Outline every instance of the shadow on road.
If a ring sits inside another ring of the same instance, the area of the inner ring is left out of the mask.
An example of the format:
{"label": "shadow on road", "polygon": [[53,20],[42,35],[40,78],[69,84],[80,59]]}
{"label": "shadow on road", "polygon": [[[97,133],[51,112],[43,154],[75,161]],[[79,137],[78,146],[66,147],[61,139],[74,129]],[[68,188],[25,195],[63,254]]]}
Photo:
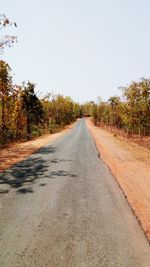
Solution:
{"label": "shadow on road", "polygon": [[39,149],[38,151],[34,153],[35,155],[38,154],[38,155],[43,154],[51,154],[56,152],[56,147],[50,146],[46,147],[44,147]]}
{"label": "shadow on road", "polygon": [[[51,178],[51,179],[59,177],[70,177],[72,178],[77,177],[76,175],[64,170],[52,171],[48,171],[48,168],[53,164],[59,164],[62,162],[72,161],[69,159],[59,159],[55,158],[52,160],[49,159],[48,155],[54,154],[56,151],[56,147],[50,146],[40,149],[30,157],[28,159],[24,160],[21,162],[16,164],[12,167],[8,169],[4,172],[0,174],[0,185],[6,185],[8,189],[0,189],[0,194],[5,194],[9,192],[8,187],[16,189],[17,193],[21,193],[24,194],[28,193],[32,193],[34,192],[31,186],[34,184],[37,179]],[[47,184],[42,182],[39,186],[44,186]],[[27,188],[23,187],[27,185]]]}

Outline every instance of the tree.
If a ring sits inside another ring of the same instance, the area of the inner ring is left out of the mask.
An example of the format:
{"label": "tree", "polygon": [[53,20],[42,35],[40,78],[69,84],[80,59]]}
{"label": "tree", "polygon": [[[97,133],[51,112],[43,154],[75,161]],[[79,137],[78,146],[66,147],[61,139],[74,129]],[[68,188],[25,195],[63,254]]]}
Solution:
{"label": "tree", "polygon": [[98,105],[98,120],[100,123],[109,125],[110,120],[109,117],[109,112],[110,114],[109,109],[107,103],[108,102],[103,102],[101,99],[100,102]]}
{"label": "tree", "polygon": [[141,110],[141,115],[140,124],[144,130],[144,133],[149,134],[150,132],[150,79],[147,79],[143,78],[139,83],[140,90],[141,96],[140,102]]}
{"label": "tree", "polygon": [[[0,51],[1,55],[3,53],[5,48],[7,47],[11,47],[17,40],[17,37],[13,35],[2,35],[0,38]],[[3,14],[0,14],[0,31],[1,33],[3,29],[7,27],[13,26],[17,27],[17,26],[16,22],[11,22],[7,16]]]}
{"label": "tree", "polygon": [[25,116],[23,113],[22,106],[21,98],[22,92],[22,86],[14,85],[13,93],[11,101],[12,101],[11,119],[11,125],[14,136],[16,140],[23,139],[25,136],[25,127],[26,123]]}
{"label": "tree", "polygon": [[42,123],[43,122],[44,114],[44,110],[41,102],[36,95],[34,89],[35,91],[35,84],[28,82],[26,86],[24,83],[21,97],[22,105],[23,110],[26,116],[27,134],[27,138],[30,139],[31,137],[32,126],[33,124],[38,125]]}
{"label": "tree", "polygon": [[112,126],[117,126],[115,127],[120,128],[122,124],[121,113],[122,115],[122,108],[120,98],[116,96],[112,96],[114,97],[110,97],[108,101],[108,102],[110,105],[110,121]]}
{"label": "tree", "polygon": [[94,124],[97,125],[98,115],[98,108],[96,104],[94,102],[92,105],[92,116],[94,120]]}
{"label": "tree", "polygon": [[81,105],[78,103],[73,103],[73,113],[74,119],[79,118],[81,118],[83,115],[83,111]]}
{"label": "tree", "polygon": [[1,112],[1,131],[2,143],[6,143],[5,142],[7,138],[8,131],[8,127],[9,121],[8,122],[9,108],[9,98],[11,94],[13,89],[12,82],[12,78],[10,74],[11,70],[10,66],[4,61],[2,59],[0,62],[0,94]]}
{"label": "tree", "polygon": [[125,113],[127,122],[132,131],[132,133],[138,129],[139,133],[139,137],[141,137],[141,130],[145,130],[148,134],[150,131],[150,79],[143,79],[139,82],[132,82],[128,87],[124,87],[123,89],[123,93],[126,100],[126,108]]}

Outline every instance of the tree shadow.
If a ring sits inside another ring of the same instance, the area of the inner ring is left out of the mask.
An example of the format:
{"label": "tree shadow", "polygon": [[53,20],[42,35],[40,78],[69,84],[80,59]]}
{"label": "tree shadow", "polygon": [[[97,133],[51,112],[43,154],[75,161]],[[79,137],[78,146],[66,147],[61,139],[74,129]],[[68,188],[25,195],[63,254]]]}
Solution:
{"label": "tree shadow", "polygon": [[34,180],[41,178],[45,171],[47,170],[48,166],[47,162],[40,157],[38,158],[29,158],[21,162],[16,164],[12,167],[4,172],[5,173],[0,174],[0,184],[6,184],[10,186],[11,188],[15,188],[17,189],[25,185],[26,184],[32,184],[36,181]]}
{"label": "tree shadow", "polygon": [[20,188],[22,189],[18,189],[17,192],[18,193],[23,193],[24,194],[29,193],[33,193],[33,190],[30,188]]}
{"label": "tree shadow", "polygon": [[[55,153],[56,149],[57,148],[53,146],[49,146],[41,148],[40,148],[33,153],[33,149],[37,149],[36,147],[32,146],[27,146],[29,147],[19,148],[14,148],[13,150],[8,148],[7,153],[1,154],[3,155],[0,159],[2,158],[2,169],[3,167],[4,166],[9,168],[9,167],[14,164],[14,159],[19,161],[21,157],[28,157],[32,154],[38,154],[45,155],[49,153]],[[1,161],[0,163],[0,169],[1,167]]]}
{"label": "tree shadow", "polygon": [[51,163],[54,163],[58,164],[62,162],[65,162],[63,163],[67,162],[71,162],[73,160],[65,159],[58,159],[54,158],[56,159],[51,160]]}
{"label": "tree shadow", "polygon": [[50,154],[55,153],[57,148],[53,146],[46,146],[48,147],[44,147],[39,149],[34,153],[35,155],[38,154],[38,155],[41,154]]}
{"label": "tree shadow", "polygon": [[[64,159],[58,159],[56,158],[50,161],[47,155],[53,153],[53,155],[56,151],[56,147],[50,146],[49,147],[45,147],[37,151],[31,156],[25,160],[14,165],[10,168],[0,174],[0,185],[6,185],[10,188],[16,189],[16,192],[24,194],[28,193],[32,193],[34,192],[31,186],[34,184],[37,179],[51,178],[51,179],[59,177],[68,177],[73,178],[77,177],[76,175],[64,170],[61,170],[48,172],[48,170],[51,164],[59,163],[64,162],[70,161],[72,160]],[[7,189],[0,189],[0,194],[4,194],[9,192],[9,190]],[[45,186],[47,184],[43,182],[39,185],[41,186]]]}
{"label": "tree shadow", "polygon": [[78,176],[76,174],[72,174],[68,171],[62,170],[57,170],[59,171],[54,171],[50,172],[49,177],[50,178],[65,177],[75,178]]}
{"label": "tree shadow", "polygon": [[45,186],[46,184],[47,183],[43,183],[39,184],[39,186]]}
{"label": "tree shadow", "polygon": [[0,194],[5,194],[9,192],[9,190],[5,189],[0,189]]}

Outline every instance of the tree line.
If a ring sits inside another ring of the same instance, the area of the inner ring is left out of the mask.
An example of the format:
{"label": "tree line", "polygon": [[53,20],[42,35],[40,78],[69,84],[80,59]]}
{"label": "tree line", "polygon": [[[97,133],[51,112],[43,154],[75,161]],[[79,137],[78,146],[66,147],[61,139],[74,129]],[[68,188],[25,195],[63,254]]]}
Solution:
{"label": "tree line", "polygon": [[65,125],[84,115],[87,116],[92,115],[95,125],[99,125],[108,127],[108,129],[119,129],[125,131],[129,137],[137,133],[141,139],[141,136],[150,135],[150,79],[144,79],[144,78],[137,82],[133,82],[127,86],[121,88],[122,92],[122,97],[114,96],[110,97],[107,102],[100,99],[98,103],[90,102],[81,105],[73,101],[70,97],[66,97],[59,95],[48,94],[40,99],[35,92],[37,86],[33,83],[28,81],[27,83],[24,82],[20,85],[13,84],[10,65],[4,61],[0,59],[0,144],[3,145],[13,141],[24,140],[28,140],[34,137],[37,137],[45,133],[51,133],[56,131]]}
{"label": "tree line", "polygon": [[[8,144],[10,142],[21,140],[28,140],[34,137],[40,136],[42,134],[56,131],[65,125],[75,120],[80,117],[82,112],[79,104],[74,102],[70,97],[65,97],[61,95],[55,95],[49,94],[39,99],[35,91],[36,85],[32,82],[24,82],[20,85],[13,84],[11,73],[11,69],[8,63],[0,59],[0,145]],[[0,35],[0,54],[3,54],[6,47],[10,47],[17,41],[17,37],[13,35]],[[0,14],[0,34],[7,28],[12,26],[17,27],[16,22],[12,22],[5,14]]]}
{"label": "tree line", "polygon": [[108,129],[117,128],[115,129],[120,129],[127,133],[128,136],[131,136],[135,134],[139,134],[139,137],[143,136],[150,135],[150,79],[141,78],[141,80],[136,82],[134,81],[126,87],[121,87],[122,93],[122,97],[115,96],[109,97],[108,101],[104,101],[100,100],[99,103],[90,102],[85,104],[85,112],[90,115],[92,115],[95,125],[99,125],[103,126],[104,125],[108,127]]}
{"label": "tree line", "polygon": [[[127,86],[121,88],[122,92],[122,97],[114,96],[110,97],[107,102],[100,99],[98,103],[90,102],[80,105],[76,103],[69,97],[65,97],[61,95],[55,95],[49,94],[40,99],[35,92],[36,86],[34,83],[28,81],[27,83],[24,82],[20,85],[14,85],[12,80],[11,69],[8,63],[0,59],[0,145],[6,144],[13,141],[31,139],[32,137],[36,137],[48,132],[52,133],[67,124],[82,116],[92,116],[94,121],[95,125],[105,126],[109,129],[121,130],[127,133],[127,136],[131,136],[135,134],[139,134],[139,137],[143,136],[150,135],[150,79],[146,79],[144,78],[139,81],[133,82]],[[10,47],[17,41],[17,37],[12,35],[5,35],[0,37],[0,53],[3,53],[5,48]],[[5,15],[0,15],[0,32],[4,30],[7,27],[13,26],[17,27],[16,22],[11,22],[9,18]]]}
{"label": "tree line", "polygon": [[31,139],[32,137],[36,137],[49,132],[51,133],[72,122],[77,118],[81,116],[81,108],[79,104],[74,102],[70,97],[65,97],[61,95],[55,95],[49,94],[40,99],[35,92],[36,86],[33,82],[23,82],[22,85],[14,85],[12,79],[10,66],[4,61],[0,59],[0,144],[6,144],[13,141]]}

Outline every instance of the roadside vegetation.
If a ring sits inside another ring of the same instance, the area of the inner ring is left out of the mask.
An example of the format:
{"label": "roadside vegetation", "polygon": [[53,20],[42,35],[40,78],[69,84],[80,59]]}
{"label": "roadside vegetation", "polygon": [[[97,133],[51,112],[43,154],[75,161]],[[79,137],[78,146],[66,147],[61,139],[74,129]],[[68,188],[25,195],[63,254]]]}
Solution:
{"label": "roadside vegetation", "polygon": [[[79,104],[74,102],[70,97],[65,97],[62,95],[57,95],[49,94],[41,98],[40,99],[36,93],[36,84],[30,81],[24,82],[20,85],[13,84],[13,79],[11,75],[12,71],[8,63],[3,60],[0,60],[0,145],[3,146],[9,143],[16,141],[30,140],[34,137],[40,136],[46,133],[52,133],[58,131],[67,124],[71,123],[79,117],[80,117],[82,112]],[[3,54],[6,47],[10,47],[17,41],[17,37],[8,35],[0,35],[0,54]],[[15,22],[11,22],[6,15],[0,15],[0,34],[8,27],[14,26],[17,27],[17,24]]]}
{"label": "roadside vegetation", "polygon": [[84,107],[85,113],[92,116],[94,121],[95,125],[102,127],[116,134],[130,138],[142,143],[146,144],[146,146],[150,146],[150,86],[150,79],[144,78],[137,82],[133,82],[125,87],[121,87],[122,93],[122,97],[115,96],[109,97],[108,101],[104,101],[100,100],[98,104],[93,102],[87,103]]}
{"label": "roadside vegetation", "polygon": [[[100,99],[98,103],[91,102],[81,105],[74,102],[71,98],[60,95],[46,94],[48,95],[39,98],[36,92],[36,84],[33,82],[24,82],[20,85],[14,84],[11,73],[11,69],[8,63],[0,59],[0,145],[4,145],[14,141],[28,140],[46,133],[52,133],[61,129],[65,125],[70,123],[82,116],[92,116],[95,124],[119,135],[146,143],[146,146],[150,146],[150,79],[146,79],[144,78],[137,82],[133,82],[127,86],[121,88],[122,92],[122,97],[114,96],[110,97],[107,102]],[[3,54],[6,47],[11,47],[17,40],[17,36],[4,35],[0,35],[0,53]],[[17,27],[16,22],[11,22],[6,15],[0,15],[0,34],[8,27]]]}
{"label": "roadside vegetation", "polygon": [[70,97],[65,97],[61,95],[54,95],[50,94],[39,99],[35,91],[36,86],[33,82],[22,83],[22,85],[14,85],[10,74],[11,70],[9,66],[6,62],[1,60],[0,63],[0,144],[3,145],[7,144],[11,142],[22,140],[28,140],[34,137],[42,136],[42,134],[55,132],[59,130],[64,126],[72,122],[81,116],[81,109],[79,104],[74,102]]}

